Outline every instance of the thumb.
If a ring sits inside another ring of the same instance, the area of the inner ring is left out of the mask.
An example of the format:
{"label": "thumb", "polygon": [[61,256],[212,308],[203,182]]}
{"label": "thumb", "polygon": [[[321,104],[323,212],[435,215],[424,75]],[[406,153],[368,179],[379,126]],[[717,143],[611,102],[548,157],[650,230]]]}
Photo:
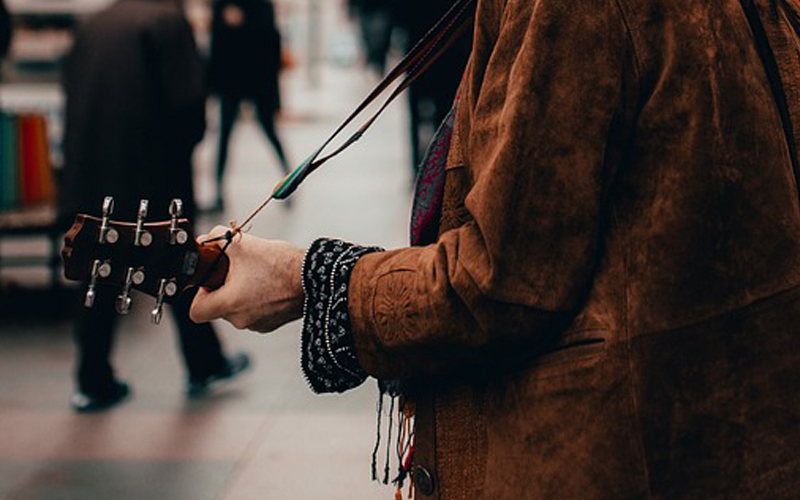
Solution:
{"label": "thumb", "polygon": [[204,323],[216,319],[221,318],[227,310],[227,294],[224,286],[214,291],[210,291],[205,288],[200,287],[193,301],[189,312],[189,316],[192,321],[196,323]]}

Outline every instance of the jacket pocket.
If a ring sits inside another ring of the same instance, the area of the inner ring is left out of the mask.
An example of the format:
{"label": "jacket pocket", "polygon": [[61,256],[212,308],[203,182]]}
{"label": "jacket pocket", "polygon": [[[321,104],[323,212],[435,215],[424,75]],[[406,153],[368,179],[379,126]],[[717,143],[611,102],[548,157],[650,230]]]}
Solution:
{"label": "jacket pocket", "polygon": [[556,348],[539,356],[529,365],[529,369],[538,373],[538,378],[543,379],[572,373],[577,370],[590,368],[597,364],[605,355],[607,348],[607,341],[599,334],[598,336],[588,336],[584,338]]}

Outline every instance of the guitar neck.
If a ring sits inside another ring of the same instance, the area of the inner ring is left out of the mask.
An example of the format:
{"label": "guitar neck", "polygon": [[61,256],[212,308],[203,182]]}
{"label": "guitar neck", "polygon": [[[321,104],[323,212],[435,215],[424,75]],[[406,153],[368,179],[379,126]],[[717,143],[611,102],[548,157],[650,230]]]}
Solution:
{"label": "guitar neck", "polygon": [[[159,279],[174,279],[180,291],[196,285],[215,290],[223,285],[227,276],[229,259],[216,244],[201,245],[195,242],[188,219],[179,219],[176,225],[169,221],[142,224],[141,230],[148,231],[151,242],[148,246],[136,245],[137,224],[128,222],[108,221],[106,225],[117,233],[114,243],[100,243],[100,234],[103,229],[103,220],[97,217],[82,214],[77,216],[72,226],[65,236],[62,253],[66,279],[90,282],[94,260],[109,264],[110,270],[100,283],[124,286],[127,269],[132,268],[142,271],[146,277],[144,281],[132,287],[155,297],[159,292]],[[183,243],[178,244],[170,239],[170,231],[177,227],[177,231],[184,231]]]}

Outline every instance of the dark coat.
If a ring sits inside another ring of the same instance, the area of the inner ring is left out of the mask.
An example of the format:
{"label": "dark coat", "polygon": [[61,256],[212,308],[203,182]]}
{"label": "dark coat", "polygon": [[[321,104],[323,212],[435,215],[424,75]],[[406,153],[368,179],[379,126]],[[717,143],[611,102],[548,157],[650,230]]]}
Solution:
{"label": "dark coat", "polygon": [[12,36],[12,21],[11,16],[4,3],[3,0],[0,0],[0,62],[6,56],[10,48]]}
{"label": "dark coat", "polygon": [[[277,110],[280,105],[278,78],[280,69],[281,40],[276,24],[273,4],[266,0],[217,0],[213,6],[211,53],[210,60],[210,80],[212,89],[220,93],[243,98],[258,98],[261,102]],[[227,22],[224,13],[227,8],[237,10],[242,14],[241,25],[232,25]]]}
{"label": "dark coat", "polygon": [[447,171],[440,240],[431,246],[368,254],[359,260],[350,279],[348,304],[359,361],[373,376],[411,380],[417,405],[415,463],[433,474],[434,495],[417,493],[418,500],[620,499],[797,499],[800,477],[800,202],[788,143],[800,147],[800,39],[791,32],[784,9],[798,9],[795,2],[756,1],[774,49],[794,126],[789,142],[739,0],[479,0],[473,52],[463,83]]}
{"label": "dark coat", "polygon": [[66,98],[66,114],[64,144],[65,160],[61,198],[62,213],[68,217],[78,211],[99,214],[104,195],[116,197],[116,218],[133,220],[140,198],[150,199],[151,220],[166,218],[169,200],[175,197],[183,199],[189,217],[194,213],[191,155],[194,147],[202,138],[205,126],[204,109],[204,75],[190,26],[175,4],[169,0],[121,0],[92,18],[78,30],[74,45],[65,67],[63,82]]}

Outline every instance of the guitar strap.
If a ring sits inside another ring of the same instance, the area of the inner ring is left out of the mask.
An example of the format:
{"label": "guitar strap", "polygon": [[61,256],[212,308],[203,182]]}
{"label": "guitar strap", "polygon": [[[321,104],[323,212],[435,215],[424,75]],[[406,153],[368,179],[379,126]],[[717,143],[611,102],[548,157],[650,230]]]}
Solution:
{"label": "guitar strap", "polygon": [[[367,96],[318,149],[302,163],[277,184],[268,198],[242,223],[234,227],[222,236],[204,241],[200,244],[205,244],[223,240],[230,242],[235,235],[241,232],[272,199],[285,199],[293,193],[306,177],[332,158],[338,155],[361,138],[387,107],[431,66],[458,38],[474,22],[474,11],[477,0],[457,0],[445,14]],[[387,90],[395,81],[404,76],[402,80],[376,112],[339,146],[329,154],[321,156],[326,147],[371,104]],[[227,243],[223,248],[223,252],[227,247]]]}
{"label": "guitar strap", "polygon": [[[756,44],[756,48],[767,75],[774,100],[778,109],[791,159],[796,181],[800,181],[800,167],[791,119],[785,91],[776,59],[754,0],[739,0],[748,21]],[[777,16],[779,7],[784,10],[792,28],[800,38],[800,20],[788,4],[789,0],[770,0],[771,7],[773,15]]]}

